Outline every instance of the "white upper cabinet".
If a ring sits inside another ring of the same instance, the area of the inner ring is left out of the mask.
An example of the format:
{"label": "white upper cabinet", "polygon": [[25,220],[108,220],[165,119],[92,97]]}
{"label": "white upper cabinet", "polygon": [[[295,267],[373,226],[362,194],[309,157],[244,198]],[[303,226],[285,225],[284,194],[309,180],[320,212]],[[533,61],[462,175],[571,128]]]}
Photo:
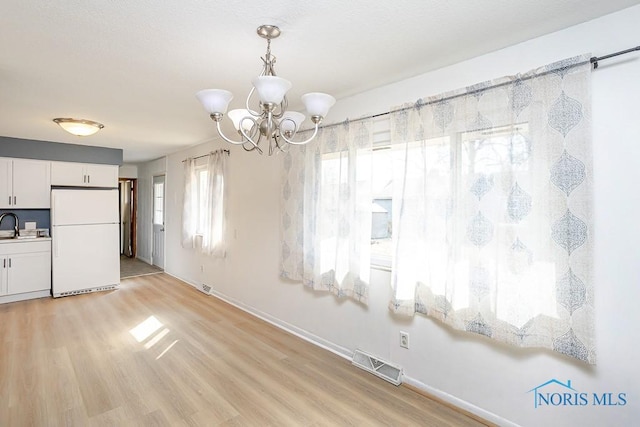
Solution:
{"label": "white upper cabinet", "polygon": [[51,163],[51,186],[58,186],[95,187],[117,187],[118,183],[118,165],[106,165],[62,162],[51,162]]}
{"label": "white upper cabinet", "polygon": [[50,162],[37,160],[20,159],[0,158],[0,208],[7,209],[50,209]]}

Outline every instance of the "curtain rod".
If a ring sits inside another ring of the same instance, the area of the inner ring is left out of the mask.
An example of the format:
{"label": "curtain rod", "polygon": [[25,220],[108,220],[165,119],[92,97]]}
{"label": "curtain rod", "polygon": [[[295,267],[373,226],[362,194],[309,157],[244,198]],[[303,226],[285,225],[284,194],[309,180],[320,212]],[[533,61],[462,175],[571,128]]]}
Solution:
{"label": "curtain rod", "polygon": [[[352,123],[385,116],[393,113],[405,111],[413,108],[417,105],[424,106],[453,99],[475,93],[473,92],[464,92],[433,101],[421,103],[419,99],[413,106],[403,107],[396,109],[351,120],[347,119],[341,122],[321,126],[320,128],[329,128],[347,123]],[[598,57],[592,57],[587,61],[571,64],[571,67],[579,66],[588,63],[593,64],[593,68],[597,70],[599,61],[630,53],[637,51],[640,51],[640,45],[632,48]],[[508,81],[491,86],[478,89],[477,92],[493,88],[505,86],[513,83],[512,81]],[[533,76],[521,79],[522,80],[527,80],[554,72],[552,71],[545,71],[547,72],[537,74]]]}
{"label": "curtain rod", "polygon": [[[193,160],[201,158],[206,157],[214,153],[216,151],[212,151],[212,152],[202,155],[192,158],[195,159]],[[221,151],[225,153],[229,156],[230,155],[230,151],[227,149],[222,149]],[[181,161],[184,162],[188,159],[185,159]]]}
{"label": "curtain rod", "polygon": [[593,64],[593,68],[596,69],[598,68],[598,62],[602,60],[604,60],[636,51],[640,51],[640,46],[637,46],[632,48],[617,52],[600,57],[594,57],[590,58],[590,62]]}

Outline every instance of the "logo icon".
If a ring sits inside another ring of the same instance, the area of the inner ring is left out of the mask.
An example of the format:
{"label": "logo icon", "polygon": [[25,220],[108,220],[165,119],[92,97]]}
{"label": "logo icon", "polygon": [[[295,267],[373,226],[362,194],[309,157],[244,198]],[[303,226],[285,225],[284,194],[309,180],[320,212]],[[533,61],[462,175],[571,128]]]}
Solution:
{"label": "logo icon", "polygon": [[534,397],[534,408],[538,408],[542,406],[550,406],[554,407],[563,406],[623,406],[627,404],[626,393],[593,393],[581,392],[575,389],[572,385],[571,380],[568,380],[564,383],[554,378],[529,390],[527,393],[533,393]]}

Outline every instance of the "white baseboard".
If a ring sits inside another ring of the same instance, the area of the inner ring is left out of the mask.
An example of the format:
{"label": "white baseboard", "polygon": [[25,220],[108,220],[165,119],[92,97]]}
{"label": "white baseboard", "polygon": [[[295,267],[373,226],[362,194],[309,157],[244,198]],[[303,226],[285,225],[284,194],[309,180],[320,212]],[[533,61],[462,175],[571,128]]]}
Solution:
{"label": "white baseboard", "polygon": [[[281,320],[217,291],[212,288],[208,295],[215,297],[271,324],[315,345],[331,352],[350,361],[353,356],[353,351],[338,345]],[[518,425],[501,417],[438,389],[427,385],[413,378],[403,375],[403,382],[408,384],[453,406],[478,416],[483,419],[501,426],[518,427]],[[201,286],[188,280],[174,275],[166,271],[164,272],[190,285],[202,292]]]}
{"label": "white baseboard", "polygon": [[403,382],[427,394],[435,397],[455,407],[473,414],[485,420],[504,427],[519,427],[518,425],[491,412],[487,411],[464,400],[456,397],[436,388],[427,385],[413,378],[403,375]]}
{"label": "white baseboard", "polygon": [[25,293],[17,294],[2,296],[0,298],[0,304],[5,303],[15,302],[39,298],[51,298],[51,290],[49,289],[45,290]]}
{"label": "white baseboard", "polygon": [[[220,292],[216,291],[212,288],[208,294],[244,311],[296,336],[346,359],[351,360],[354,352],[315,335],[303,329],[297,327],[245,304]],[[192,286],[202,292],[201,284],[197,284],[191,281],[175,275],[165,270],[165,273]]]}
{"label": "white baseboard", "polygon": [[310,333],[303,329],[297,327],[256,309],[216,291],[212,289],[209,294],[269,323],[294,335],[302,339],[331,352],[348,360],[351,360],[354,352],[329,341]]}

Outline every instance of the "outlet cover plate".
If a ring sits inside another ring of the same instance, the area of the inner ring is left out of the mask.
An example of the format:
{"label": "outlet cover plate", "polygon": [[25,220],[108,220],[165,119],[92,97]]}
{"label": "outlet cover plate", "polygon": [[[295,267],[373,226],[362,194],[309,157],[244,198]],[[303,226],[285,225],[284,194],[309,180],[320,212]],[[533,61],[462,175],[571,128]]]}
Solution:
{"label": "outlet cover plate", "polygon": [[408,349],[409,347],[409,335],[407,332],[401,331],[400,332],[400,347]]}

